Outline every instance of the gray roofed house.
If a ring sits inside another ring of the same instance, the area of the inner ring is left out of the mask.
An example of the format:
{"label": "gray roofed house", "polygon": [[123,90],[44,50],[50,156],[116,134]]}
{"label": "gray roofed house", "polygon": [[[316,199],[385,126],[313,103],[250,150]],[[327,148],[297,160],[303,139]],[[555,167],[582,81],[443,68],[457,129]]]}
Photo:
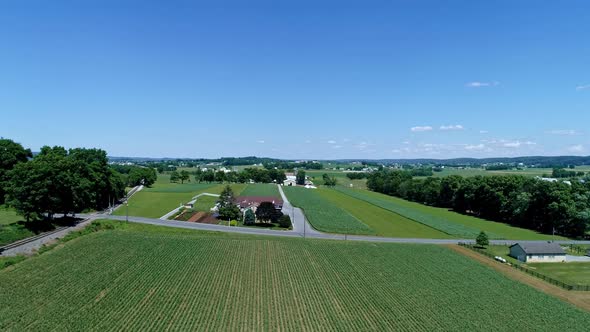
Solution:
{"label": "gray roofed house", "polygon": [[510,246],[510,256],[511,256],[523,262],[564,262],[566,259],[566,254],[562,247],[558,244],[553,242],[522,242]]}

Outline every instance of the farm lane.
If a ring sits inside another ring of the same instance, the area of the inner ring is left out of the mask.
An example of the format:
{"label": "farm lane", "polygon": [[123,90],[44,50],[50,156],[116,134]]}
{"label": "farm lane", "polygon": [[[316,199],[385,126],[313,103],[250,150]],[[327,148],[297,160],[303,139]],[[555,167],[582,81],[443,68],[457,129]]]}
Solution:
{"label": "farm lane", "polygon": [[294,207],[289,201],[284,192],[281,185],[277,185],[278,189],[283,201],[282,213],[290,216],[292,223],[294,232],[302,234],[305,233],[307,237],[307,235],[320,235],[324,233],[318,231],[313,228],[309,223],[305,217],[303,211],[299,208]]}

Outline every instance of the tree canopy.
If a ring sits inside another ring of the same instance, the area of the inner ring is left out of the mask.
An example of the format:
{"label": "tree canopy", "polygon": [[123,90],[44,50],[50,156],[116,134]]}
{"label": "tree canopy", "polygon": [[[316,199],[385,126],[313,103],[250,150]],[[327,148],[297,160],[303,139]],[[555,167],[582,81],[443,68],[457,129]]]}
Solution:
{"label": "tree canopy", "polygon": [[8,139],[0,138],[0,205],[4,203],[5,199],[5,186],[8,184],[4,183],[8,180],[8,171],[12,170],[16,164],[26,162],[30,158],[32,158],[32,153],[30,149],[26,149],[20,144]]}
{"label": "tree canopy", "polygon": [[108,206],[111,201],[121,198],[125,195],[125,183],[122,175],[109,167],[106,152],[98,149],[72,149],[68,151],[62,147],[52,147],[44,146],[38,155],[28,162],[19,163],[9,172],[6,190],[7,204],[11,206],[28,220],[40,218],[44,213],[50,217],[58,213],[68,214],[81,212],[86,209],[102,209]]}
{"label": "tree canopy", "polygon": [[229,185],[223,189],[217,202],[218,204],[218,208],[219,218],[223,220],[238,219],[240,216],[240,211],[238,206],[236,205],[233,191]]}

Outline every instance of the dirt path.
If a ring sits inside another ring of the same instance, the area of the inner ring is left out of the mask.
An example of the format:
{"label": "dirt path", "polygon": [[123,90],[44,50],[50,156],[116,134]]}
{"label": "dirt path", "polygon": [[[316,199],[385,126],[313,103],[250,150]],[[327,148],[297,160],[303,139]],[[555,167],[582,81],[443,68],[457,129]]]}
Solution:
{"label": "dirt path", "polygon": [[554,296],[562,300],[570,303],[586,311],[590,311],[590,292],[574,291],[569,291],[550,284],[542,280],[527,274],[514,268],[495,261],[470,249],[455,245],[447,245],[447,247],[457,252],[475,260],[500,272],[511,279],[524,283],[537,289],[543,292]]}

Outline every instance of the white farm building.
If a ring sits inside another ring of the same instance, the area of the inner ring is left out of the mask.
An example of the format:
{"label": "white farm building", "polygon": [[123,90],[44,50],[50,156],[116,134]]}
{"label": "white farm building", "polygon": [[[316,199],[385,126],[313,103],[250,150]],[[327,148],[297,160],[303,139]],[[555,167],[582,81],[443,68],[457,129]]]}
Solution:
{"label": "white farm building", "polygon": [[515,258],[520,261],[529,263],[540,262],[566,262],[566,254],[559,244],[552,242],[544,242],[540,243],[534,242],[536,243],[517,243],[511,246],[510,247],[510,256]]}

